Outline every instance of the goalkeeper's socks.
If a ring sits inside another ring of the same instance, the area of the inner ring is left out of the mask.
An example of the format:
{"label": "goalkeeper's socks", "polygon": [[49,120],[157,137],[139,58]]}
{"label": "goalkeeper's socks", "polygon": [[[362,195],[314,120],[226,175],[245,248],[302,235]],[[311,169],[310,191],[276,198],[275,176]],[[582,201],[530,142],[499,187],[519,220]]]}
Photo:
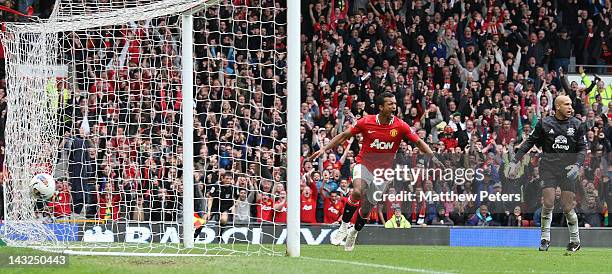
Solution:
{"label": "goalkeeper's socks", "polygon": [[364,226],[366,223],[368,218],[363,218],[361,214],[361,208],[357,213],[357,217],[354,228],[358,231],[361,231]]}
{"label": "goalkeeper's socks", "polygon": [[552,208],[548,208],[544,206],[543,206],[542,210],[541,219],[541,239],[546,239],[544,240],[550,241],[550,232],[552,219],[553,215],[553,211],[554,207]]}
{"label": "goalkeeper's socks", "polygon": [[579,235],[578,220],[577,215],[574,209],[573,209],[568,213],[564,213],[564,214],[566,218],[570,236],[570,242],[579,244],[580,242]]}
{"label": "goalkeeper's socks", "polygon": [[357,202],[353,201],[353,198],[351,194],[348,199],[343,212],[342,219],[343,223],[350,223],[351,220],[355,212],[360,205],[358,201]]}

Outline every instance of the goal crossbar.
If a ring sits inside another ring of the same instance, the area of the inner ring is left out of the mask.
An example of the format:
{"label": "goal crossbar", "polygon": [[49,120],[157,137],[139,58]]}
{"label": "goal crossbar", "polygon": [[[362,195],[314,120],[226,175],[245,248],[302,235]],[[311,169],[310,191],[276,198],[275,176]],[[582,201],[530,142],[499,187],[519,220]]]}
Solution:
{"label": "goal crossbar", "polygon": [[[212,5],[217,4],[221,0],[164,0],[164,1],[148,5],[129,8],[87,15],[80,15],[65,17],[52,18],[35,23],[7,22],[6,29],[12,32],[31,33],[52,33],[70,31],[78,31],[98,27],[108,26],[110,20],[117,25],[144,20],[155,17],[160,17],[173,14],[192,13],[202,10],[208,5]],[[125,14],[131,14],[131,16],[125,16]]]}

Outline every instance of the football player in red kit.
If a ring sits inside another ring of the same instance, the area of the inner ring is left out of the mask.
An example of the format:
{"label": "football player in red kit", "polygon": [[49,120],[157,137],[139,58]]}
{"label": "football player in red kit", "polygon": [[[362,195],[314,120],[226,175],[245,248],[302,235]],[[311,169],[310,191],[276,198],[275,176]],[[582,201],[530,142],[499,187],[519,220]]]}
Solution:
{"label": "football player in red kit", "polygon": [[[307,160],[311,161],[320,157],[326,151],[336,147],[358,133],[363,135],[361,151],[357,157],[357,164],[353,169],[353,191],[346,204],[343,213],[342,222],[338,231],[331,240],[332,245],[339,245],[346,237],[345,251],[352,251],[359,231],[363,228],[372,209],[378,202],[374,197],[375,192],[384,192],[391,182],[375,180],[374,175],[375,169],[393,169],[394,157],[398,150],[401,141],[405,139],[413,143],[431,159],[435,165],[442,166],[441,162],[437,159],[428,145],[413,132],[408,124],[394,116],[397,109],[397,103],[394,94],[385,92],[375,97],[375,105],[380,113],[376,115],[367,115],[358,121],[355,126],[337,135],[324,147],[312,154]],[[357,219],[354,226],[349,228],[350,221],[358,207]]]}

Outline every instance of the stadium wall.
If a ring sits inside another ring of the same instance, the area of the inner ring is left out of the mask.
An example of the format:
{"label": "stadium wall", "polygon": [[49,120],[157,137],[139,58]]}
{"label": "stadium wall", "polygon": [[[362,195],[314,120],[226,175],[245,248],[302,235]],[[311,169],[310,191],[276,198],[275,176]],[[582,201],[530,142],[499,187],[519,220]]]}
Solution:
{"label": "stadium wall", "polygon": [[[383,245],[427,245],[460,246],[507,247],[535,247],[539,246],[540,234],[539,229],[535,228],[481,227],[454,227],[438,226],[416,227],[409,229],[386,229],[381,226],[366,226],[360,234],[359,244]],[[104,243],[118,242],[135,243],[180,243],[181,226],[174,223],[110,223],[108,224],[57,224],[49,225],[49,229],[55,233],[58,238],[67,241],[78,241]],[[252,225],[229,227],[207,226],[196,240],[196,244],[236,243],[267,244],[284,244],[286,240],[286,227],[282,225]],[[302,243],[310,245],[329,244],[330,238],[337,230],[337,226],[325,225],[302,225],[301,230]],[[593,247],[605,247],[612,248],[612,228],[581,228],[581,241],[584,246]],[[554,246],[565,246],[569,238],[567,228],[552,228],[552,242]]]}

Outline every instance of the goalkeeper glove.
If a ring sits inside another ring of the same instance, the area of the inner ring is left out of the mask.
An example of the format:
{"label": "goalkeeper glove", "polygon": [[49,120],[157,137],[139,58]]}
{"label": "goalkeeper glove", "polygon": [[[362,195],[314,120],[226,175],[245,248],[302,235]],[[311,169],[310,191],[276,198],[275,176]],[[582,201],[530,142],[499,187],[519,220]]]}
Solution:
{"label": "goalkeeper glove", "polygon": [[577,179],[580,167],[578,164],[574,164],[566,167],[566,170],[568,170],[567,174],[567,178],[571,180],[575,180]]}

